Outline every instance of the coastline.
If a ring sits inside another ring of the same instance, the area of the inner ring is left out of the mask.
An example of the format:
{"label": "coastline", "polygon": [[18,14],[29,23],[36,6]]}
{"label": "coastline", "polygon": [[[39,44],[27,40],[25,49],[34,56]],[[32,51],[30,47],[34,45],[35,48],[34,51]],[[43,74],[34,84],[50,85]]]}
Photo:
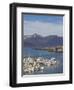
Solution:
{"label": "coastline", "polygon": [[53,47],[41,48],[33,48],[36,50],[44,50],[50,52],[56,52],[63,53],[63,46],[56,46],[58,47]]}

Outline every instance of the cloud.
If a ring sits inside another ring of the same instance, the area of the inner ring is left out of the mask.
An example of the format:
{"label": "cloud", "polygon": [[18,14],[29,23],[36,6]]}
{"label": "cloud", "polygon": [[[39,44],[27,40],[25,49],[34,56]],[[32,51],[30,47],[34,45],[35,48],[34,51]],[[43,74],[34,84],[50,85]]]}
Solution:
{"label": "cloud", "polygon": [[24,30],[24,34],[29,35],[31,35],[35,33],[45,36],[50,35],[54,35],[63,36],[63,24],[58,24],[46,22],[34,21],[28,21],[24,20],[24,26],[23,24],[24,28],[23,26]]}

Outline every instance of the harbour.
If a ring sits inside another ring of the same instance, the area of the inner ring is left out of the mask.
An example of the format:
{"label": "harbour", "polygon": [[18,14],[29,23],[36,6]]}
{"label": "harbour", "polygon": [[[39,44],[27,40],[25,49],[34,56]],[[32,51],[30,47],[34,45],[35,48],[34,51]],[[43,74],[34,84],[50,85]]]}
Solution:
{"label": "harbour", "polygon": [[24,55],[23,60],[23,65],[22,72],[23,70],[22,74],[25,75],[32,75],[35,74],[33,75],[38,74],[52,74],[59,73],[63,73],[63,67],[62,69],[63,62],[62,53],[50,52],[41,50],[37,50],[30,48],[23,48],[26,49],[22,51],[25,51],[22,53],[24,53],[23,57]]}
{"label": "harbour", "polygon": [[36,58],[28,57],[29,58],[24,58],[23,63],[23,69],[24,73],[28,73],[29,74],[33,72],[43,71],[46,65],[47,68],[48,67],[58,64],[58,63],[55,58],[51,58],[50,60],[45,59],[41,57]]}

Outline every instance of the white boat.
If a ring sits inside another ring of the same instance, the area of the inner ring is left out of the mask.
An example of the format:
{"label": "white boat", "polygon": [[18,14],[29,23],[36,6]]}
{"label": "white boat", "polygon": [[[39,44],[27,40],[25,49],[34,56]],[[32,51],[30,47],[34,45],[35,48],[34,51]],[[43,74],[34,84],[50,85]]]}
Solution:
{"label": "white boat", "polygon": [[39,68],[42,70],[45,68],[42,66]]}
{"label": "white boat", "polygon": [[57,59],[53,57],[49,60],[55,60]]}
{"label": "white boat", "polygon": [[51,65],[53,65],[57,63],[56,58],[51,57],[53,58],[50,59]]}

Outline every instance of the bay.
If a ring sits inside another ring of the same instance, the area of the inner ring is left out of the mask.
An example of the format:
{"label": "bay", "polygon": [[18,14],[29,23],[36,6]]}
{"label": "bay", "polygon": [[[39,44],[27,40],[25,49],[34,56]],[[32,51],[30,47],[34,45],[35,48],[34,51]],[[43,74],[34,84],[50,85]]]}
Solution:
{"label": "bay", "polygon": [[37,49],[26,47],[28,48],[23,48],[23,58],[26,57],[41,57],[46,58],[50,60],[52,57],[56,58],[56,60],[58,63],[59,64],[49,67],[51,68],[46,67],[43,71],[34,72],[31,74],[52,74],[63,73],[63,53],[57,52],[50,52],[43,50],[35,50]]}

